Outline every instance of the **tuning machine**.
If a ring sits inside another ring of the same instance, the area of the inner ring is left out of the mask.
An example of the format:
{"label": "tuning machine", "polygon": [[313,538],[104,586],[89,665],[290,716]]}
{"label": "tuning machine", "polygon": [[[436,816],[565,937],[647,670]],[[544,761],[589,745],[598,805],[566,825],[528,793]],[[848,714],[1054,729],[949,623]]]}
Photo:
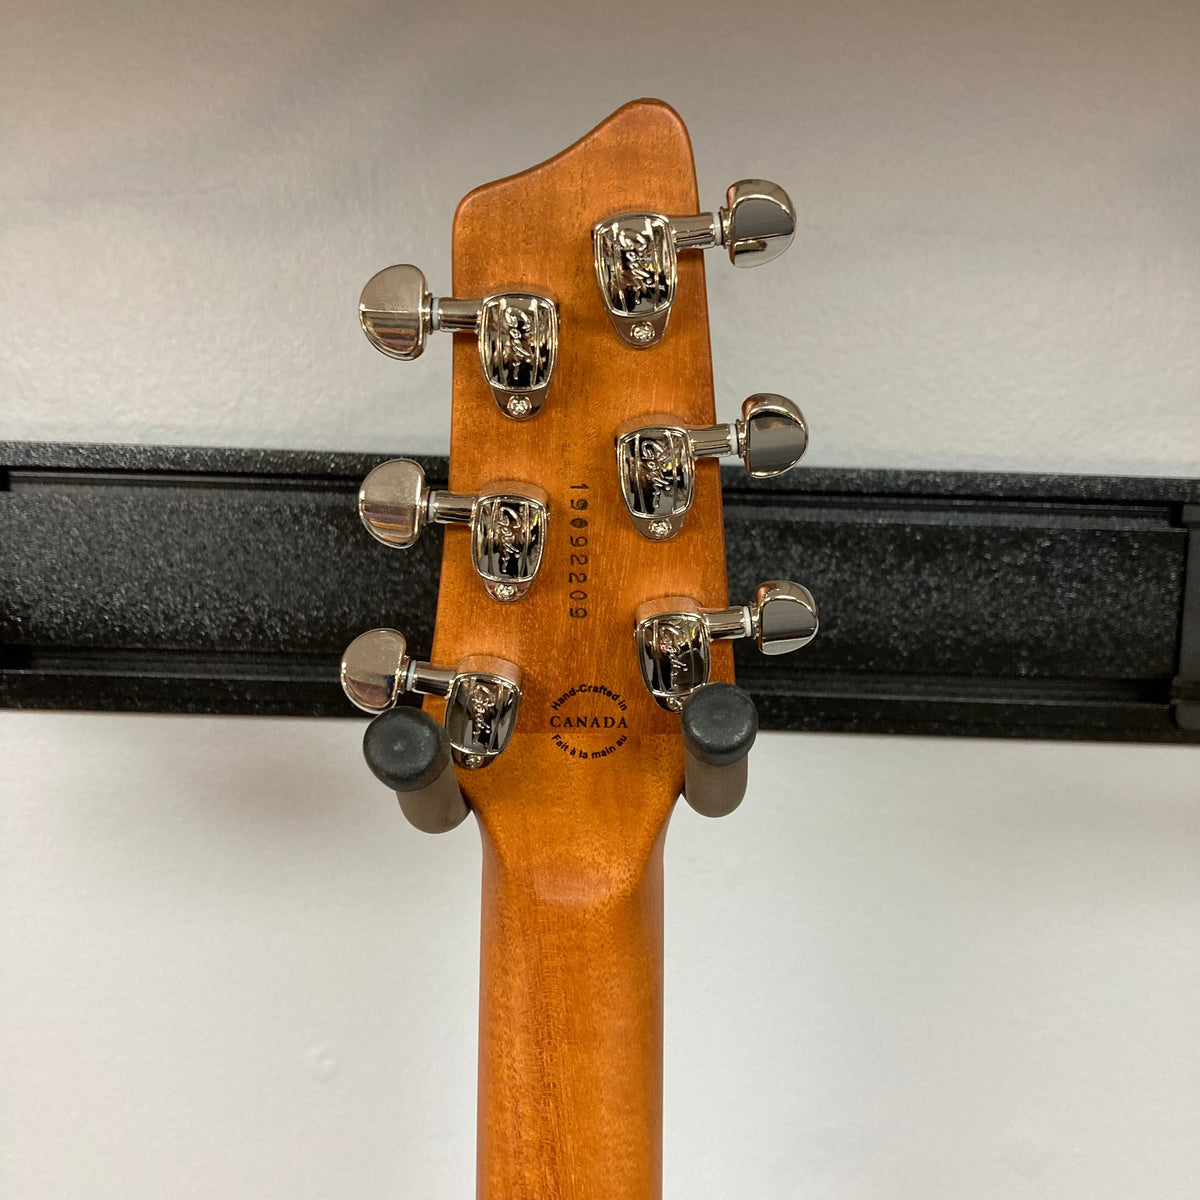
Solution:
{"label": "tuning machine", "polygon": [[726,246],[732,264],[741,267],[758,266],[780,256],[794,239],[795,216],[791,200],[782,188],[766,180],[742,180],[728,187],[726,205],[716,212],[673,217],[651,212],[626,212],[609,217],[593,226],[594,265],[603,301],[617,333],[629,345],[638,349],[654,346],[665,334],[677,284],[677,254],[679,250]]}
{"label": "tuning machine", "polygon": [[665,540],[678,533],[694,498],[695,460],[700,457],[739,456],[752,478],[769,478],[791,469],[806,452],[808,429],[798,405],[785,397],[762,392],[744,400],[741,418],[732,423],[700,428],[681,427],[670,418],[641,418],[621,426],[616,441],[616,456],[622,497],[637,530],[651,540]]}
{"label": "tuning machine", "polygon": [[819,625],[816,603],[808,589],[789,581],[769,581],[758,585],[754,603],[718,610],[704,609],[688,597],[670,596],[642,603],[635,614],[635,638],[639,665],[645,685],[661,707],[678,712],[690,696],[709,682],[712,641],[754,637],[759,650],[766,655],[784,654],[803,647],[815,637]]}
{"label": "tuning machine", "polygon": [[476,332],[481,369],[502,412],[513,419],[524,420],[534,417],[543,406],[556,362],[559,322],[558,305],[548,296],[521,291],[499,293],[477,300],[432,297],[422,272],[411,264],[386,267],[370,279],[362,291],[359,306],[360,323],[368,339],[383,353],[402,360],[416,359],[423,352],[426,334],[433,331]]}
{"label": "tuning machine", "polygon": [[341,661],[340,678],[347,697],[361,710],[377,714],[393,709],[403,694],[412,693],[445,697],[446,705],[444,722],[454,762],[471,770],[486,767],[506,748],[515,728],[522,691],[522,673],[515,664],[493,656],[469,656],[452,668],[437,666],[408,657],[405,636],[396,630],[382,627],[360,635],[348,646]]}
{"label": "tuning machine", "polygon": [[494,482],[475,496],[428,489],[422,467],[410,459],[392,459],[377,466],[364,479],[358,495],[358,511],[367,530],[383,544],[400,549],[412,548],[427,523],[464,524],[470,526],[472,564],[490,597],[503,603],[522,599],[537,575],[543,556],[548,519],[548,495],[536,485],[507,481]]}

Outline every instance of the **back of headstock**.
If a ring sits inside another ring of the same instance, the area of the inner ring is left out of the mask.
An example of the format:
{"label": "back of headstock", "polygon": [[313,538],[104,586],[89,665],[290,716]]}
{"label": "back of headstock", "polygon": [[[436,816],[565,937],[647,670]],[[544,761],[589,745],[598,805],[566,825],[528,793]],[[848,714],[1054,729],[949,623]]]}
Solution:
{"label": "back of headstock", "polygon": [[[446,537],[434,648],[435,661],[456,661],[467,653],[495,654],[519,664],[525,678],[520,721],[509,750],[487,769],[464,779],[464,786],[496,853],[559,857],[591,833],[583,869],[604,889],[650,851],[684,782],[678,717],[658,706],[642,684],[632,640],[633,611],[651,595],[691,595],[710,608],[727,605],[719,469],[715,460],[699,462],[697,494],[686,528],[663,545],[639,536],[622,504],[614,463],[615,429],[650,412],[671,414],[687,425],[710,426],[715,418],[703,258],[682,255],[670,335],[649,352],[631,352],[616,337],[598,297],[590,230],[604,216],[638,206],[672,214],[699,208],[690,143],[681,119],[665,105],[644,100],[627,106],[550,162],[473,191],[458,207],[453,234],[454,295],[485,296],[517,286],[546,291],[557,300],[562,319],[558,359],[547,403],[535,421],[504,421],[481,374],[472,338],[455,339],[450,490],[470,493],[502,477],[541,485],[551,500],[545,551],[536,582],[523,602],[484,610],[464,538]],[[712,678],[732,680],[730,647],[718,647]]]}
{"label": "back of headstock", "polygon": [[[348,693],[365,708],[386,708],[402,689],[424,691],[428,714],[447,723],[459,769],[446,769],[445,735],[411,713],[368,741],[368,756],[421,828],[446,829],[466,814],[459,790],[479,819],[484,850],[479,1128],[479,1197],[655,1197],[661,1174],[662,847],[667,821],[686,779],[679,710],[702,685],[733,681],[729,636],[756,636],[768,653],[796,647],[815,633],[815,609],[804,590],[773,584],[749,607],[728,608],[718,454],[737,454],[771,474],[803,452],[804,421],[782,396],[753,397],[736,426],[716,426],[702,255],[679,251],[725,243],[734,261],[776,256],[779,211],[791,218],[786,195],[757,180],[734,186],[719,217],[700,214],[690,142],[679,116],[659,101],[628,104],[570,148],[537,167],[477,189],[462,200],[453,225],[453,300],[434,300],[416,268],[390,268],[368,283],[360,311],[365,330],[383,352],[412,358],[436,328],[465,334],[455,338],[449,491],[428,496],[410,469],[390,464],[366,482],[359,504],[371,532],[390,545],[407,546],[429,519],[471,526],[445,536],[432,666],[409,660],[399,635],[376,631],[342,666]],[[689,800],[713,814],[737,805],[755,722],[747,700],[712,687],[707,718],[696,704],[690,728],[714,753],[688,759]],[[468,753],[454,731],[465,724],[492,739],[486,753]],[[387,774],[400,759],[407,776]]]}

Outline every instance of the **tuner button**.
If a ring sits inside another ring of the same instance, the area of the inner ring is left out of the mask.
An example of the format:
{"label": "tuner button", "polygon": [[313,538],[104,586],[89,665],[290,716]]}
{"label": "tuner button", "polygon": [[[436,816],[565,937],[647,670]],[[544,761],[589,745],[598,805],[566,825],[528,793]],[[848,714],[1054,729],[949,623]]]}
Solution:
{"label": "tuner button", "polygon": [[764,264],[782,255],[792,242],[795,230],[795,215],[791,200],[785,191],[776,184],[763,180],[742,180],[730,186],[727,192],[726,207],[721,210],[722,233],[731,263],[739,267],[750,267]]}
{"label": "tuner button", "polygon": [[808,589],[798,584],[787,581],[770,581],[759,585],[756,591],[756,602],[752,609],[754,613],[754,627],[758,648],[764,655],[779,655],[794,651],[808,644],[817,635],[819,624],[816,603]]}
{"label": "tuner button", "polygon": [[717,212],[674,217],[652,212],[619,213],[597,223],[592,230],[594,266],[603,302],[618,335],[631,347],[644,350],[657,344],[665,333],[678,282],[677,255],[680,251],[726,245],[731,262],[738,266],[755,266],[779,257],[792,241],[795,225],[794,209],[788,196],[779,186],[764,180],[742,180],[727,189],[726,205]]}
{"label": "tuner button", "polygon": [[388,356],[405,360],[415,359],[423,352],[426,335],[433,331],[476,333],[480,365],[497,404],[506,416],[522,421],[533,417],[542,407],[555,365],[558,339],[558,306],[550,297],[532,292],[514,291],[494,294],[478,300],[433,297],[427,289],[425,277],[416,266],[405,264],[384,268],[367,283],[359,302],[360,323],[370,342]]}
{"label": "tuner button", "polygon": [[423,352],[426,332],[429,328],[432,297],[427,290],[424,274],[415,266],[405,264],[387,267],[373,276],[362,290],[359,305],[360,323],[367,337],[376,348],[391,357],[403,360],[414,360]]}
{"label": "tuner button", "polygon": [[426,504],[428,496],[423,468],[417,463],[406,459],[395,459],[383,463],[373,469],[362,482],[358,496],[358,511],[364,526],[378,541],[395,548],[408,549],[416,543],[427,518]]}
{"label": "tuner button", "polygon": [[696,811],[707,817],[725,816],[738,807],[745,794],[747,779],[747,756],[754,743],[758,727],[757,709],[748,694],[734,685],[718,682],[699,687],[684,703],[681,716],[681,730],[685,747],[685,798]]}
{"label": "tuner button", "polygon": [[743,461],[748,474],[755,478],[769,478],[785,472],[795,466],[807,449],[808,431],[802,412],[792,400],[777,394],[761,393],[744,400],[739,431]]}
{"label": "tuner button", "polygon": [[411,824],[423,832],[438,833],[453,829],[465,819],[469,810],[460,790],[451,761],[451,743],[445,728],[428,714],[417,708],[403,707],[380,714],[368,725],[363,741],[364,756],[372,772],[384,783],[395,791],[402,811]]}
{"label": "tuner button", "polygon": [[379,628],[359,635],[347,648],[341,661],[340,676],[342,687],[350,701],[365,712],[378,713],[394,707],[405,688],[405,677],[409,664],[404,636],[393,628]]}
{"label": "tuner button", "polygon": [[427,522],[470,525],[472,564],[489,596],[504,603],[520,600],[528,591],[538,572],[543,557],[548,519],[548,497],[543,488],[504,480],[489,485],[478,496],[428,490],[422,466],[412,460],[394,459],[373,468],[361,485],[358,498],[359,515],[369,532],[379,541],[394,548],[411,549]]}

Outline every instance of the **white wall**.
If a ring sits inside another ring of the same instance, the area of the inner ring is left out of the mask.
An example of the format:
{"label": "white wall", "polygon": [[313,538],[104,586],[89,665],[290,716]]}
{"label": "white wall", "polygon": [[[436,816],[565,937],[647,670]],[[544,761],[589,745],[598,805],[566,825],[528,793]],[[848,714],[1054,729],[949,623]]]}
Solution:
{"label": "white wall", "polygon": [[[469,187],[548,157],[631,96],[656,93],[676,105],[692,129],[703,195],[716,202],[730,178],[765,173],[788,186],[803,216],[790,256],[762,272],[709,271],[714,360],[724,415],[749,391],[775,387],[801,400],[813,426],[812,463],[1200,473],[1200,8],[1189,2],[608,5],[336,4],[45,5],[9,0],[0,25],[0,437],[445,451],[449,362],[442,345],[405,368],[370,351],[353,321],[358,288],[379,265],[408,258],[446,280],[452,207]],[[851,1200],[1182,1200],[1200,1189],[1200,755],[1185,749],[767,735],[754,756],[753,793],[737,816],[716,824],[679,812],[668,843],[667,1195],[680,1198],[829,1196]],[[478,846],[469,826],[442,840],[418,837],[361,767],[354,723],[0,714],[0,1197],[466,1197],[472,1188]]]}

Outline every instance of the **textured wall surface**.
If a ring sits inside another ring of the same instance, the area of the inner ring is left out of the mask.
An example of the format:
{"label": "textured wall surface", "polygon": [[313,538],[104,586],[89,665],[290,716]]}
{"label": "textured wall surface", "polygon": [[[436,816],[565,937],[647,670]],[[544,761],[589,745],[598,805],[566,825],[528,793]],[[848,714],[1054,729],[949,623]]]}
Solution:
{"label": "textured wall surface", "polygon": [[[709,269],[714,362],[723,416],[750,390],[780,389],[801,401],[813,427],[813,464],[1200,474],[1200,10],[1193,2],[955,2],[623,5],[334,3],[54,4],[9,0],[0,34],[0,437],[444,452],[447,444],[448,347],[403,367],[369,350],[352,315],[361,283],[382,264],[414,260],[443,288],[453,207],[467,189],[551,155],[632,96],[662,95],[690,124],[703,196],[716,203],[731,178],[765,173],[790,189],[802,221],[790,256],[757,273]],[[1191,1200],[1200,1188],[1200,874],[1200,758],[1190,749],[771,736],[754,753],[751,796],[734,819],[710,824],[682,809],[668,839],[666,1195],[869,1200]],[[354,723],[0,714],[0,1200],[184,1197],[467,1197],[472,1189],[479,841],[469,826],[442,840],[416,836],[360,764]]]}

